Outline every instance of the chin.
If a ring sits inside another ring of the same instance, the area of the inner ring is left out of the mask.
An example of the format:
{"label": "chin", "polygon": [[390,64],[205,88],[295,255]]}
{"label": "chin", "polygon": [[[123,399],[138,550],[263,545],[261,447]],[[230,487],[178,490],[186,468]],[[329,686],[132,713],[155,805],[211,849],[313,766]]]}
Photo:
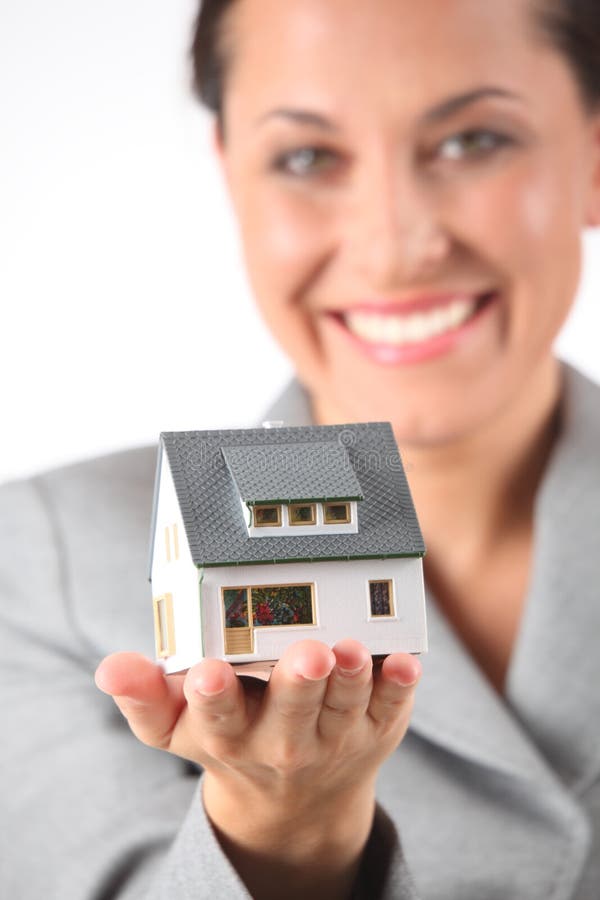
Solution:
{"label": "chin", "polygon": [[[381,411],[374,417],[391,422],[397,442],[402,445],[427,446],[433,447],[455,442],[476,429],[478,424],[477,417],[471,416],[465,417],[462,411],[458,410],[454,411],[446,408],[443,415],[435,415],[422,408],[413,409],[391,403],[386,406],[382,406]],[[366,418],[373,418],[373,410]]]}
{"label": "chin", "polygon": [[357,378],[355,373],[347,371],[335,373],[331,371],[320,379],[313,379],[307,386],[310,393],[317,398],[322,418],[333,421],[391,421],[397,441],[405,445],[437,446],[458,441],[489,424],[510,400],[507,380],[502,379],[500,384],[494,384],[495,378],[479,378],[477,389],[473,389],[473,379],[446,379],[441,382],[436,379],[426,384],[421,383],[419,378],[411,379],[412,385],[401,378],[386,377],[375,379]]}

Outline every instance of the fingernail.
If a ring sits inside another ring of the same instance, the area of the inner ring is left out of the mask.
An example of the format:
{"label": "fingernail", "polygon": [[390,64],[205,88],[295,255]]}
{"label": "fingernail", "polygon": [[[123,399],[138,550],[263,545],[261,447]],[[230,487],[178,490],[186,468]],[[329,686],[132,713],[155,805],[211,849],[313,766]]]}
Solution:
{"label": "fingernail", "polygon": [[327,670],[319,673],[318,668],[316,673],[312,674],[306,671],[302,664],[298,663],[294,668],[294,673],[301,678],[307,681],[314,682],[322,681],[330,676],[333,666]]}
{"label": "fingernail", "polygon": [[208,684],[206,681],[201,675],[194,680],[194,690],[203,695],[203,696],[212,697],[219,695],[224,691],[225,687],[224,681],[219,679],[215,680],[214,677]]}
{"label": "fingernail", "polygon": [[416,671],[414,669],[412,675],[408,674],[404,676],[395,675],[393,678],[394,681],[401,686],[407,688],[411,687],[415,685],[419,679],[421,672],[420,666]]}
{"label": "fingernail", "polygon": [[[125,695],[120,695],[118,698],[119,701],[124,702],[130,707],[135,708],[144,708],[149,705],[147,701],[140,700],[136,698]],[[117,699],[115,696],[113,699]]]}
{"label": "fingernail", "polygon": [[412,680],[404,679],[398,678],[400,677],[396,677],[392,679],[400,686],[404,688],[408,688],[414,686],[417,681],[417,676]]}
{"label": "fingernail", "polygon": [[339,672],[344,676],[347,677],[355,676],[363,670],[365,666],[365,663],[362,664],[355,668],[344,668],[340,666],[337,667]]}
{"label": "fingernail", "polygon": [[405,671],[397,672],[392,671],[389,676],[394,682],[404,688],[409,688],[414,686],[418,681],[422,673],[422,667],[420,662],[416,659],[408,660],[408,671],[406,671],[407,665],[406,661],[403,662],[402,668]]}
{"label": "fingernail", "polygon": [[308,681],[315,682],[323,680],[327,675],[319,676],[312,676],[307,673],[302,671],[299,668],[295,670],[295,674],[301,678]]}
{"label": "fingernail", "polygon": [[335,656],[330,650],[327,658],[305,658],[301,657],[295,660],[292,665],[292,671],[299,677],[310,682],[319,682],[329,677],[336,663]]}

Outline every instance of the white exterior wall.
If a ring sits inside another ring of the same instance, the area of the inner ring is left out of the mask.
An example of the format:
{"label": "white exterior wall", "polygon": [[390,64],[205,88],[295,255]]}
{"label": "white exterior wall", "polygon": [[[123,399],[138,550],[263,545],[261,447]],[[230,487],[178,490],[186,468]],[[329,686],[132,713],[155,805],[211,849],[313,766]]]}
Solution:
{"label": "white exterior wall", "polygon": [[[201,593],[205,627],[204,642],[206,656],[222,657],[232,662],[245,662],[278,658],[289,645],[304,638],[316,639],[331,645],[341,638],[352,637],[364,643],[373,654],[396,652],[426,653],[427,642],[422,560],[418,558],[339,561],[308,563],[270,564],[205,569]],[[301,583],[314,582],[316,621],[314,626],[269,626],[254,628],[254,653],[224,656],[224,615],[221,594],[222,587]],[[371,618],[368,580],[393,580],[394,616]]]}
{"label": "white exterior wall", "polygon": [[[202,657],[202,640],[200,614],[199,574],[191,556],[167,455],[163,453],[161,466],[159,495],[151,572],[152,598],[167,593],[172,593],[175,633],[175,655],[159,661],[167,672],[175,672],[189,667]],[[174,559],[173,525],[177,526],[179,550],[179,559]],[[171,529],[171,562],[167,558],[165,528]],[[152,607],[149,601],[149,616],[152,616]]]}

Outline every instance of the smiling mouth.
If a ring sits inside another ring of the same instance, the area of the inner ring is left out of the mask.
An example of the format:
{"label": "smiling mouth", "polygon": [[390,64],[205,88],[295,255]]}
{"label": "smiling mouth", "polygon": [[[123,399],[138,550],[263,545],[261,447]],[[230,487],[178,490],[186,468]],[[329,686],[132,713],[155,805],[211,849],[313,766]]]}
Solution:
{"label": "smiling mouth", "polygon": [[397,310],[389,311],[359,309],[338,314],[338,318],[352,335],[362,342],[376,346],[405,347],[422,344],[458,330],[472,319],[492,301],[497,294],[490,292],[483,295],[458,297],[448,303],[418,312],[402,313]]}

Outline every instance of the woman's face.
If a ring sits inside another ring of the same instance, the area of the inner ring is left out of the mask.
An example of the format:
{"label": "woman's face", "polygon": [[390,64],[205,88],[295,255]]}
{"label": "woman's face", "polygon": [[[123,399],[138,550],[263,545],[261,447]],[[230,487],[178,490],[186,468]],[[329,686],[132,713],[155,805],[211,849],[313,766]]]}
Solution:
{"label": "woman's face", "polygon": [[486,3],[471,0],[238,0],[229,14],[231,61],[224,108],[223,162],[239,222],[250,280],[262,314],[320,408],[339,420],[390,419],[399,440],[409,443],[444,442],[469,433],[516,399],[548,364],[552,343],[570,307],[579,279],[581,228],[598,218],[600,186],[600,124],[584,111],[572,72],[563,56],[541,39],[534,24],[531,0]]}

